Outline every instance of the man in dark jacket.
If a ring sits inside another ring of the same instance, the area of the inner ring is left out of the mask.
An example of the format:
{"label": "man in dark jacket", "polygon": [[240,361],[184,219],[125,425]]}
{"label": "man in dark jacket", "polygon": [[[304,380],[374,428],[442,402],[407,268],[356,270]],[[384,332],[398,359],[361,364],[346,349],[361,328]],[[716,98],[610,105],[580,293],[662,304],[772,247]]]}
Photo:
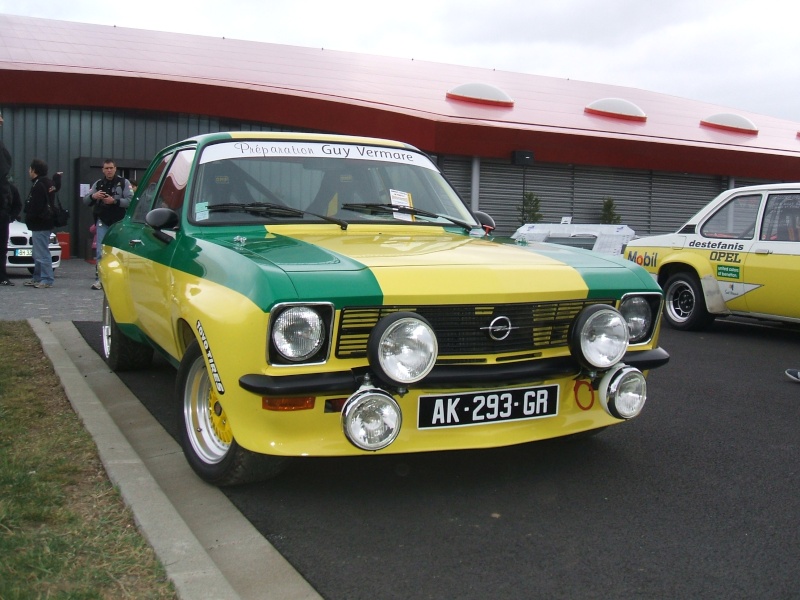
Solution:
{"label": "man in dark jacket", "polygon": [[53,218],[52,181],[47,177],[48,167],[46,163],[39,159],[34,159],[30,165],[29,172],[32,184],[31,190],[25,203],[25,225],[32,233],[32,241],[34,265],[33,278],[23,284],[39,289],[52,287],[54,283],[54,277],[51,254],[49,248],[50,235],[53,228]]}
{"label": "man in dark jacket", "polygon": [[[88,206],[92,206],[96,229],[96,260],[98,264],[102,254],[102,242],[109,227],[124,217],[127,208],[133,195],[133,191],[130,182],[126,179],[116,174],[117,169],[114,160],[106,159],[103,165],[103,178],[94,183],[88,194],[83,199],[83,203]],[[96,281],[91,287],[98,290],[103,289],[96,275]]]}
{"label": "man in dark jacket", "polygon": [[22,208],[21,198],[18,190],[14,185],[9,183],[9,193],[5,196],[0,194],[0,286],[12,286],[15,284],[8,278],[6,268],[8,249],[10,223],[16,220],[20,213]]}
{"label": "man in dark jacket", "polygon": [[[12,164],[12,159],[10,153],[0,139],[0,285],[6,286],[14,284],[7,278],[6,267],[8,247],[9,223],[15,220],[21,209],[19,193],[11,184],[8,178]],[[2,112],[0,113],[0,128],[3,124]]]}

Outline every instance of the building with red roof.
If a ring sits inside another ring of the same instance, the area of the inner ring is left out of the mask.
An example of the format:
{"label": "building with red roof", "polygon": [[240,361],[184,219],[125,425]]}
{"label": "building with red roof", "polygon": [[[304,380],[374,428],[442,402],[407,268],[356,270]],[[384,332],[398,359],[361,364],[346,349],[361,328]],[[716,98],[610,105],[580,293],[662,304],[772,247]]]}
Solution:
{"label": "building with red roof", "polygon": [[523,193],[530,192],[538,196],[545,221],[571,216],[574,222],[597,222],[605,198],[612,198],[623,221],[641,234],[672,231],[717,193],[734,185],[795,180],[800,172],[800,123],[636,89],[533,75],[328,50],[4,15],[0,15],[0,103],[6,122],[1,135],[15,157],[14,176],[23,181],[26,167],[34,155],[65,171],[65,187],[77,199],[81,184],[91,183],[98,158],[114,157],[128,177],[135,177],[153,154],[166,144],[203,132],[236,129],[319,131],[400,139],[435,155],[439,165],[468,203],[495,216],[501,234],[516,230]]}

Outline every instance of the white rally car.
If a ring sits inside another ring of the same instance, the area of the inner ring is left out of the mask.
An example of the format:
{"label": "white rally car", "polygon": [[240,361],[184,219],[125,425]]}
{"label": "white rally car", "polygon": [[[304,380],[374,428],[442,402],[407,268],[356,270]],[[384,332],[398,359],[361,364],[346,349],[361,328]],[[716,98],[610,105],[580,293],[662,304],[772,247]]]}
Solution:
{"label": "white rally car", "polygon": [[735,188],[723,192],[687,222],[677,233],[639,238],[628,243],[625,254],[628,259],[642,266],[654,276],[665,292],[664,316],[667,323],[679,330],[697,330],[709,326],[716,316],[733,315],[788,322],[800,323],[800,304],[795,295],[800,286],[800,182]]}
{"label": "white rally car", "polygon": [[[32,274],[34,266],[32,251],[32,233],[21,221],[15,221],[9,224],[9,232],[8,249],[6,259],[6,268],[23,268],[28,269]],[[54,268],[60,267],[62,250],[55,233],[51,233],[50,238],[49,247]]]}

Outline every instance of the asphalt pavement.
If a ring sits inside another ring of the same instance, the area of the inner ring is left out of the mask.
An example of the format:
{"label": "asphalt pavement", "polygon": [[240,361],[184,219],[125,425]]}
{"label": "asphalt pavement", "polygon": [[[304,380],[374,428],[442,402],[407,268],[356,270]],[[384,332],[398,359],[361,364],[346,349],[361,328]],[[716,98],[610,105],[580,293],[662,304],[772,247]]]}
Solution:
{"label": "asphalt pavement", "polygon": [[252,599],[309,600],[321,597],[230,502],[220,490],[201,481],[189,467],[179,446],[86,342],[74,322],[101,321],[103,292],[91,289],[94,278],[94,265],[80,258],[63,260],[52,288],[38,289],[22,285],[30,276],[26,270],[9,270],[9,276],[15,286],[0,286],[0,320],[28,320],[41,342],[75,411],[94,440],[107,473],[132,511],[138,526],[157,554],[182,600],[247,600]]}
{"label": "asphalt pavement", "polygon": [[174,438],[178,417],[173,397],[174,369],[157,357],[151,369],[114,375],[100,358],[102,293],[90,290],[94,267],[80,261],[66,261],[53,289],[0,288],[1,318],[30,319],[78,414],[94,437],[106,468],[174,581],[181,598],[330,598],[354,600],[433,598],[486,599],[709,598],[790,600],[799,597],[800,449],[798,386],[783,375],[784,368],[797,366],[800,344],[797,328],[768,326],[738,319],[720,319],[708,332],[679,332],[665,328],[659,342],[671,355],[670,365],[649,374],[647,406],[640,417],[587,440],[546,442],[487,450],[349,458],[299,459],[279,479],[221,491],[200,481],[189,468]]}

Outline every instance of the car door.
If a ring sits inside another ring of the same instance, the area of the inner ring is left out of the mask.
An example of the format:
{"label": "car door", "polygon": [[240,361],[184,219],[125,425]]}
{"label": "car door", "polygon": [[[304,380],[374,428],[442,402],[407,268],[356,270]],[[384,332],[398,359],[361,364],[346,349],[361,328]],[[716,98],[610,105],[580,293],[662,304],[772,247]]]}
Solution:
{"label": "car door", "polygon": [[[148,182],[147,197],[142,198],[145,202],[141,210],[136,211],[138,230],[136,236],[130,239],[131,252],[128,263],[128,274],[133,303],[140,326],[151,339],[171,355],[178,356],[172,318],[173,308],[172,304],[174,280],[170,269],[178,243],[166,243],[162,236],[157,236],[155,230],[144,223],[145,213],[155,208],[169,208],[181,214],[186,196],[188,179],[195,152],[193,148],[176,151],[172,156],[165,157],[157,170],[161,176]],[[178,234],[174,231],[163,231],[174,239]]]}
{"label": "car door", "polygon": [[759,314],[800,319],[800,304],[794,294],[800,287],[800,193],[771,193],[766,199],[759,236],[746,256],[743,272],[743,278],[752,288],[745,296],[748,311],[755,316]]}
{"label": "car door", "polygon": [[752,288],[745,275],[744,268],[746,258],[756,241],[756,228],[764,194],[748,192],[733,196],[706,218],[701,225],[697,235],[688,237],[687,246],[708,260],[726,306],[731,311],[744,313],[748,311],[746,296]]}

